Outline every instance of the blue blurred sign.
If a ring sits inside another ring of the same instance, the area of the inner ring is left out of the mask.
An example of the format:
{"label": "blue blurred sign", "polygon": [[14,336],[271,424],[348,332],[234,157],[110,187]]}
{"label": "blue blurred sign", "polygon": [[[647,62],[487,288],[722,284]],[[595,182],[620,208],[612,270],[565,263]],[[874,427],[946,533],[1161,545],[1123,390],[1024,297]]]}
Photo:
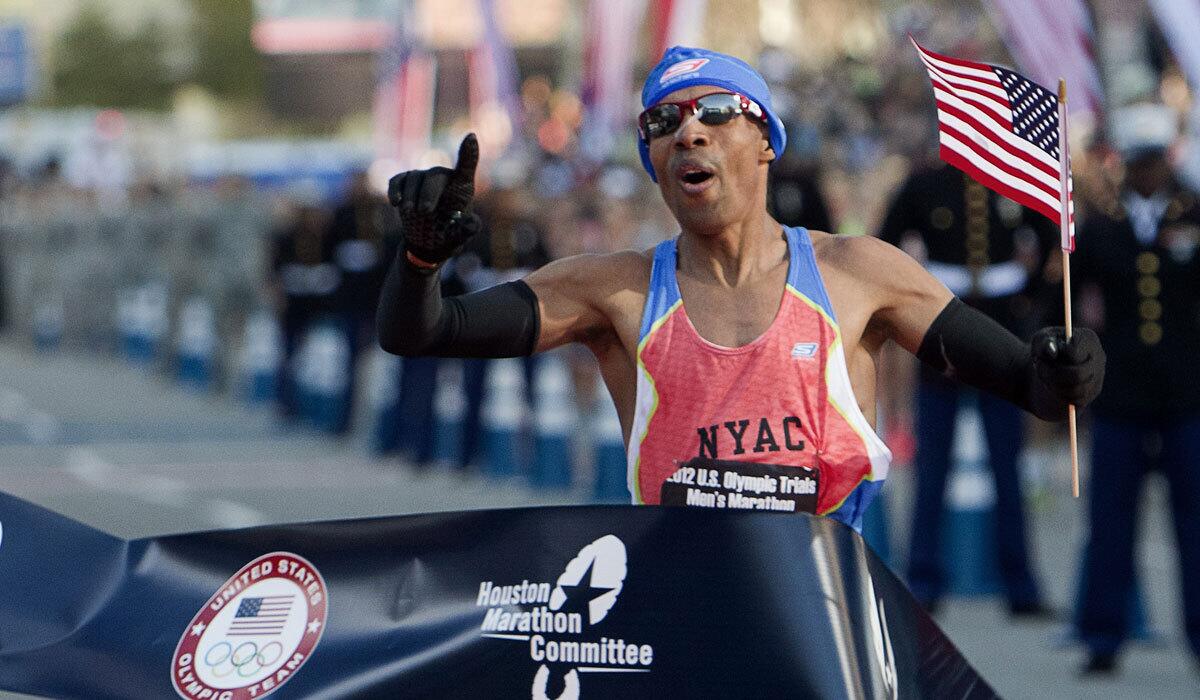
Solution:
{"label": "blue blurred sign", "polygon": [[30,44],[26,27],[21,24],[0,24],[0,106],[9,106],[22,102],[29,96],[32,81]]}

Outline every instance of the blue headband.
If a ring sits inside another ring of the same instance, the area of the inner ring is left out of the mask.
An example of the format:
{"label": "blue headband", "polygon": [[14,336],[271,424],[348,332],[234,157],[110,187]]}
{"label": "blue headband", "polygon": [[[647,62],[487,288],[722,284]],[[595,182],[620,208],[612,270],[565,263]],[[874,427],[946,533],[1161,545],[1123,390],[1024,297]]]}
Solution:
{"label": "blue headband", "polygon": [[[641,96],[643,110],[657,103],[668,94],[681,89],[698,85],[712,86],[739,93],[758,104],[763,109],[769,133],[769,142],[777,158],[783,153],[786,143],[786,133],[782,122],[774,112],[769,89],[765,81],[750,65],[735,57],[705,49],[676,46],[669,49],[647,77]],[[638,147],[643,165],[653,181],[657,180],[649,155],[648,145],[639,136]]]}

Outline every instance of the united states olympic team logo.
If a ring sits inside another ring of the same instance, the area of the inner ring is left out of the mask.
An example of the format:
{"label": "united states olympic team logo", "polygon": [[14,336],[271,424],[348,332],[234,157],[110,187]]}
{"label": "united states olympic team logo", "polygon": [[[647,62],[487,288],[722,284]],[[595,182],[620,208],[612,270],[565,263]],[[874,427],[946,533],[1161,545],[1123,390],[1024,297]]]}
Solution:
{"label": "united states olympic team logo", "polygon": [[172,663],[172,681],[179,695],[190,700],[244,700],[268,695],[294,676],[312,654],[324,630],[328,604],[326,583],[314,566],[302,557],[288,552],[274,552],[259,557],[244,566],[225,582],[194,617],[177,644]]}

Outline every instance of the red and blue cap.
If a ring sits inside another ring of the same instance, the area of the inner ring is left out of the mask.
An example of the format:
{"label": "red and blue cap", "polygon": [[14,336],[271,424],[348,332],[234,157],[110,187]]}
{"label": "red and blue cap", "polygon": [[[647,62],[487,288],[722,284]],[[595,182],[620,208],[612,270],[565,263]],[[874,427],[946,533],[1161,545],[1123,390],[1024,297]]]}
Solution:
{"label": "red and blue cap", "polygon": [[[713,86],[741,94],[759,105],[763,111],[769,134],[769,142],[777,157],[783,153],[786,143],[786,132],[783,124],[774,111],[768,86],[759,73],[747,63],[733,56],[699,48],[675,46],[667,50],[647,78],[641,94],[642,108],[646,110],[674,91],[697,85]],[[646,142],[638,138],[639,151],[643,165],[653,181],[657,182]]]}

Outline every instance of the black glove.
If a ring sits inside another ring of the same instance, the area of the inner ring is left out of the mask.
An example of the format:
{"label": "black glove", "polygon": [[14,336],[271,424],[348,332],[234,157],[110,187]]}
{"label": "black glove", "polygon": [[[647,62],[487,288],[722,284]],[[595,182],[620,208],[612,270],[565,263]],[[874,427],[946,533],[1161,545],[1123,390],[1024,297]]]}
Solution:
{"label": "black glove", "polygon": [[1102,389],[1105,367],[1105,353],[1095,332],[1086,328],[1075,329],[1070,339],[1066,338],[1065,328],[1059,327],[1042,328],[1033,335],[1031,345],[1034,373],[1033,402],[1065,415],[1067,403],[1081,408],[1095,399]]}
{"label": "black glove", "polygon": [[472,132],[461,143],[455,168],[436,167],[425,170],[407,171],[394,176],[389,180],[388,200],[399,212],[406,251],[422,262],[437,265],[456,254],[466,241],[480,229],[481,222],[477,216],[469,211],[474,192],[474,177],[479,155],[478,141]]}

